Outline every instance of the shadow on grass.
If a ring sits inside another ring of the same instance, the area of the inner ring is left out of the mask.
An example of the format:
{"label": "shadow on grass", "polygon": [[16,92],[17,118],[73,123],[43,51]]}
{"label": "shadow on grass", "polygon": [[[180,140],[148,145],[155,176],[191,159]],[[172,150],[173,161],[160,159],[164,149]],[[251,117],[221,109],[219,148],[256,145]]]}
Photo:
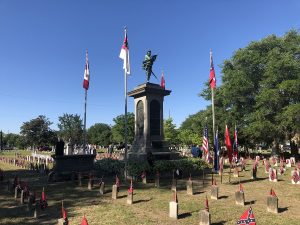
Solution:
{"label": "shadow on grass", "polygon": [[266,178],[262,178],[250,179],[239,181],[233,181],[230,183],[235,185],[241,183],[245,183],[257,181],[260,181],[268,179],[268,177],[264,177]]}
{"label": "shadow on grass", "polygon": [[225,195],[218,197],[218,199],[226,199],[230,196],[226,196]]}
{"label": "shadow on grass", "polygon": [[286,207],[282,208],[278,208],[278,213],[282,213],[288,210],[289,207]]}
{"label": "shadow on grass", "polygon": [[245,205],[254,205],[256,201],[257,200],[253,200],[245,202]]}
{"label": "shadow on grass", "polygon": [[182,219],[192,216],[192,213],[190,212],[185,212],[187,213],[183,213],[178,215],[178,219]]}
{"label": "shadow on grass", "polygon": [[227,222],[225,221],[220,221],[218,222],[210,224],[212,225],[223,225]]}
{"label": "shadow on grass", "polygon": [[148,198],[150,199],[141,199],[133,202],[136,204],[137,203],[148,202],[152,200],[152,198]]}

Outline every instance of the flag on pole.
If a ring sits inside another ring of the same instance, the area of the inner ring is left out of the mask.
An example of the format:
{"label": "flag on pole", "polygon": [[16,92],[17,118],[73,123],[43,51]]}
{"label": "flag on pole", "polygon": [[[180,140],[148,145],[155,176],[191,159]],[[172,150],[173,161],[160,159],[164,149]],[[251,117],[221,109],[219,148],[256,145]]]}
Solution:
{"label": "flag on pole", "polygon": [[164,90],[165,88],[165,83],[164,74],[162,71],[161,82],[161,86]]}
{"label": "flag on pole", "polygon": [[209,80],[210,86],[213,90],[216,86],[216,80],[214,68],[212,53],[211,49],[210,51],[210,78]]}
{"label": "flag on pole", "polygon": [[238,154],[238,145],[237,132],[237,128],[235,125],[234,136],[233,150],[233,154],[234,158],[236,158],[237,160]]}
{"label": "flag on pole", "polygon": [[219,150],[218,135],[218,130],[217,130],[215,135],[214,144],[214,169],[215,171],[219,171]]}
{"label": "flag on pole", "polygon": [[207,125],[206,123],[204,128],[203,135],[203,139],[202,148],[206,155],[207,160],[209,157],[209,151],[208,136],[208,130]]}
{"label": "flag on pole", "polygon": [[120,53],[119,57],[122,59],[123,59],[123,69],[124,69],[126,74],[130,74],[130,68],[129,51],[129,47],[128,42],[127,31],[125,28],[125,36],[124,40]]}
{"label": "flag on pole", "polygon": [[256,225],[256,223],[255,219],[254,214],[251,207],[247,210],[246,210],[237,222],[238,225]]}
{"label": "flag on pole", "polygon": [[232,163],[232,146],[230,138],[229,130],[227,125],[226,124],[225,135],[225,143],[227,150],[227,152],[230,164]]}
{"label": "flag on pole", "polygon": [[47,208],[48,205],[46,197],[44,190],[44,187],[43,189],[40,200],[40,207],[43,211],[46,207]]}
{"label": "flag on pole", "polygon": [[85,68],[84,75],[83,88],[87,90],[88,90],[89,86],[90,73],[89,68],[88,56],[88,52],[86,49],[86,59]]}

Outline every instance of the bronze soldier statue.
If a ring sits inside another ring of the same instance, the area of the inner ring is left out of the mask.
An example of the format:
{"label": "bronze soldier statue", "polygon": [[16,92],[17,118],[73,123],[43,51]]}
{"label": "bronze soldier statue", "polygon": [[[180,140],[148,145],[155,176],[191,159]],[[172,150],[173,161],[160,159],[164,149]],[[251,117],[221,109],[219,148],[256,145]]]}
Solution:
{"label": "bronze soldier statue", "polygon": [[149,50],[145,56],[145,58],[143,62],[143,68],[146,72],[147,80],[147,82],[149,82],[151,74],[153,74],[153,76],[157,78],[153,72],[152,69],[153,64],[156,59],[157,55],[153,55],[152,57],[151,52],[151,50]]}

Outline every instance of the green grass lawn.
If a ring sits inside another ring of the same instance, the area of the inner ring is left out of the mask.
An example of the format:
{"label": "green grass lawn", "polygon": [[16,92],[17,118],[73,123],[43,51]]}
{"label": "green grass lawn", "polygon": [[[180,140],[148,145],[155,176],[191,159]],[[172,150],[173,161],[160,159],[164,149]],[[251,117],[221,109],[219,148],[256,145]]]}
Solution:
{"label": "green grass lawn", "polygon": [[[87,218],[90,225],[107,224],[143,224],[147,225],[154,224],[199,224],[199,210],[204,209],[205,196],[208,195],[212,224],[236,224],[236,222],[243,212],[249,207],[251,203],[257,223],[260,225],[269,225],[273,224],[288,225],[299,224],[300,218],[299,208],[300,198],[300,185],[292,185],[290,181],[290,174],[291,168],[287,170],[284,176],[279,176],[279,182],[275,183],[269,182],[261,164],[258,170],[258,180],[253,182],[250,178],[250,170],[253,164],[249,161],[247,165],[247,171],[240,173],[240,178],[231,178],[231,183],[228,183],[228,177],[226,173],[223,177],[223,184],[220,184],[220,177],[216,176],[219,187],[220,200],[210,200],[210,175],[206,176],[204,186],[202,183],[202,175],[193,179],[196,181],[195,189],[196,193],[193,197],[186,194],[185,184],[186,180],[179,180],[178,184],[179,216],[179,220],[174,220],[168,217],[169,202],[173,197],[171,190],[171,180],[162,180],[162,187],[159,189],[155,188],[153,183],[145,184],[135,183],[134,205],[126,205],[126,199],[128,186],[122,182],[119,197],[116,201],[111,199],[111,186],[114,180],[105,178],[107,193],[100,197],[99,190],[99,186],[95,185],[92,191],[87,189],[87,180],[84,180],[82,187],[78,187],[77,184],[70,181],[53,183],[47,183],[47,178],[31,171],[18,170],[18,168],[0,162],[0,167],[6,171],[6,177],[12,178],[17,173],[22,179],[29,182],[32,189],[37,190],[37,196],[39,196],[44,186],[48,201],[49,206],[43,213],[39,219],[33,219],[31,214],[26,211],[26,206],[19,203],[19,199],[15,201],[13,193],[8,193],[6,183],[0,184],[0,224],[57,224],[57,219],[61,217],[61,200],[63,200],[68,213],[70,224],[80,224],[82,218],[84,214]],[[274,214],[266,212],[266,199],[269,193],[271,187],[273,187],[279,199],[279,214]],[[239,206],[235,204],[234,193],[239,188],[239,180],[243,185],[247,206]]]}

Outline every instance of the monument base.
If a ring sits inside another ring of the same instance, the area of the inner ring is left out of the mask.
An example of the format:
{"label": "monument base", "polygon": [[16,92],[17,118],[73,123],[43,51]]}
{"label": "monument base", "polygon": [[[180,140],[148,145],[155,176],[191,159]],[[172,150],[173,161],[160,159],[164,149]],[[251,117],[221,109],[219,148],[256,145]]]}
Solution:
{"label": "monument base", "polygon": [[94,162],[95,155],[62,155],[64,156],[51,155],[54,160],[53,173],[50,173],[52,177],[48,177],[50,182],[55,176],[55,180],[64,178],[65,179],[71,178],[73,172],[87,172],[93,170]]}
{"label": "monument base", "polygon": [[[153,155],[154,160],[174,160],[179,158],[179,153],[173,152],[152,152],[152,157]],[[139,153],[129,152],[128,155],[128,159],[134,159],[139,158],[137,159],[147,160],[147,154],[145,153]]]}

